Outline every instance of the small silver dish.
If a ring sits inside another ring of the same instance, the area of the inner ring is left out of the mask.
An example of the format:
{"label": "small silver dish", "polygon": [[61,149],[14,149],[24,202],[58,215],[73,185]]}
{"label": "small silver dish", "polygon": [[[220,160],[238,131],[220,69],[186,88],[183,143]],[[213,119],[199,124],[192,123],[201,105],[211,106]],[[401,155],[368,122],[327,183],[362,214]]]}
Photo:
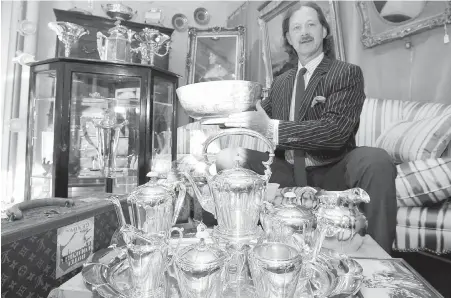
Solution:
{"label": "small silver dish", "polygon": [[176,31],[177,30],[179,32],[183,32],[187,30],[188,26],[188,21],[187,17],[183,14],[177,13],[179,14],[175,14],[172,19],[172,25]]}
{"label": "small silver dish", "polygon": [[104,5],[102,4],[101,6],[104,11],[110,18],[118,20],[122,20],[127,21],[132,19],[133,17],[137,12],[138,11],[134,11],[131,7],[124,5],[120,3],[116,3],[112,4],[108,4]]}
{"label": "small silver dish", "polygon": [[194,12],[194,19],[198,25],[206,25],[209,23],[210,19],[210,15],[208,11],[204,8],[200,7],[201,8],[197,8]]}

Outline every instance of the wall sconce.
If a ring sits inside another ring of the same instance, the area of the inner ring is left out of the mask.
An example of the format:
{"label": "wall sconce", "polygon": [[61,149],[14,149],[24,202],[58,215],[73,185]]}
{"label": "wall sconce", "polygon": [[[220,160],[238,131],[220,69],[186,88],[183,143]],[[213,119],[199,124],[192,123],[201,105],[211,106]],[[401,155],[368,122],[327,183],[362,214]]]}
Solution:
{"label": "wall sconce", "polygon": [[29,53],[24,53],[20,51],[17,51],[16,53],[16,57],[15,57],[11,60],[15,63],[17,63],[23,66],[30,66],[28,65],[32,63],[37,61],[34,59],[34,55],[28,54]]}
{"label": "wall sconce", "polygon": [[18,27],[18,31],[22,36],[31,35],[35,34],[36,30],[37,29],[35,24],[32,22],[27,20],[23,20],[19,22]]}

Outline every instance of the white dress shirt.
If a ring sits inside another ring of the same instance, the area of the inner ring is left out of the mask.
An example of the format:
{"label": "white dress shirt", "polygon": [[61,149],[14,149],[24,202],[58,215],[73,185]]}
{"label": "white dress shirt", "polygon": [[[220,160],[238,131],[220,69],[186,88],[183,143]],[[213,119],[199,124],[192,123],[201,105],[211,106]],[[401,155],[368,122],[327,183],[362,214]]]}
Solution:
{"label": "white dress shirt", "polygon": [[[298,74],[301,69],[305,67],[307,70],[303,77],[304,77],[305,87],[306,88],[309,82],[309,81],[318,65],[320,64],[324,57],[324,53],[322,53],[310,61],[304,66],[303,66],[299,60],[298,65],[298,69],[296,74],[296,78],[294,83],[290,109],[289,121],[294,121],[295,109],[296,89]],[[273,136],[273,142],[278,146],[278,134],[279,120],[272,120],[274,129]],[[285,159],[290,163],[294,163],[294,157],[293,150],[285,150]],[[313,165],[306,153],[306,166]]]}

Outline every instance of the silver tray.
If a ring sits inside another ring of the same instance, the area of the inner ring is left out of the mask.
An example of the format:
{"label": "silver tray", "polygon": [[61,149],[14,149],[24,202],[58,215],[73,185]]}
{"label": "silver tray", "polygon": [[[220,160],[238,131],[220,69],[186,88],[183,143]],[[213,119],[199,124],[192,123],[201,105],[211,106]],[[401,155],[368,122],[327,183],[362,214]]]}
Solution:
{"label": "silver tray", "polygon": [[[330,297],[355,295],[360,289],[362,282],[362,273],[363,269],[359,263],[347,256],[328,249],[322,249],[317,261],[314,265],[310,264],[305,264],[304,268],[305,272],[298,282],[298,287],[295,297],[305,297],[307,294],[310,298],[312,293],[314,297]],[[129,267],[124,248],[117,248],[111,247],[106,249],[100,250],[89,257],[82,270],[83,281],[91,291],[96,292],[103,298],[130,298],[131,286],[131,282],[129,272]],[[177,298],[181,297],[177,282],[173,277],[166,273],[166,279],[162,285],[160,291],[164,293],[163,297]]]}

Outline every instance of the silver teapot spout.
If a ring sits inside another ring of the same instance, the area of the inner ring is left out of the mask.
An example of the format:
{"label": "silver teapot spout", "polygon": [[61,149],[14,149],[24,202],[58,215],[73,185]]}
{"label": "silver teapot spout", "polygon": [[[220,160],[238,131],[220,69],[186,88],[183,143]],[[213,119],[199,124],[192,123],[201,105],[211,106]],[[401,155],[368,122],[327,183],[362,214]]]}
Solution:
{"label": "silver teapot spout", "polygon": [[[213,198],[210,187],[209,186],[211,179],[211,175],[206,170],[206,176],[204,177],[206,180],[208,187],[202,187],[203,193],[201,190],[193,177],[190,173],[184,172],[182,173],[184,176],[188,181],[192,187],[195,194],[199,202],[203,209],[213,214],[216,219],[216,217],[215,206]],[[205,185],[204,182],[200,182],[200,183]]]}

